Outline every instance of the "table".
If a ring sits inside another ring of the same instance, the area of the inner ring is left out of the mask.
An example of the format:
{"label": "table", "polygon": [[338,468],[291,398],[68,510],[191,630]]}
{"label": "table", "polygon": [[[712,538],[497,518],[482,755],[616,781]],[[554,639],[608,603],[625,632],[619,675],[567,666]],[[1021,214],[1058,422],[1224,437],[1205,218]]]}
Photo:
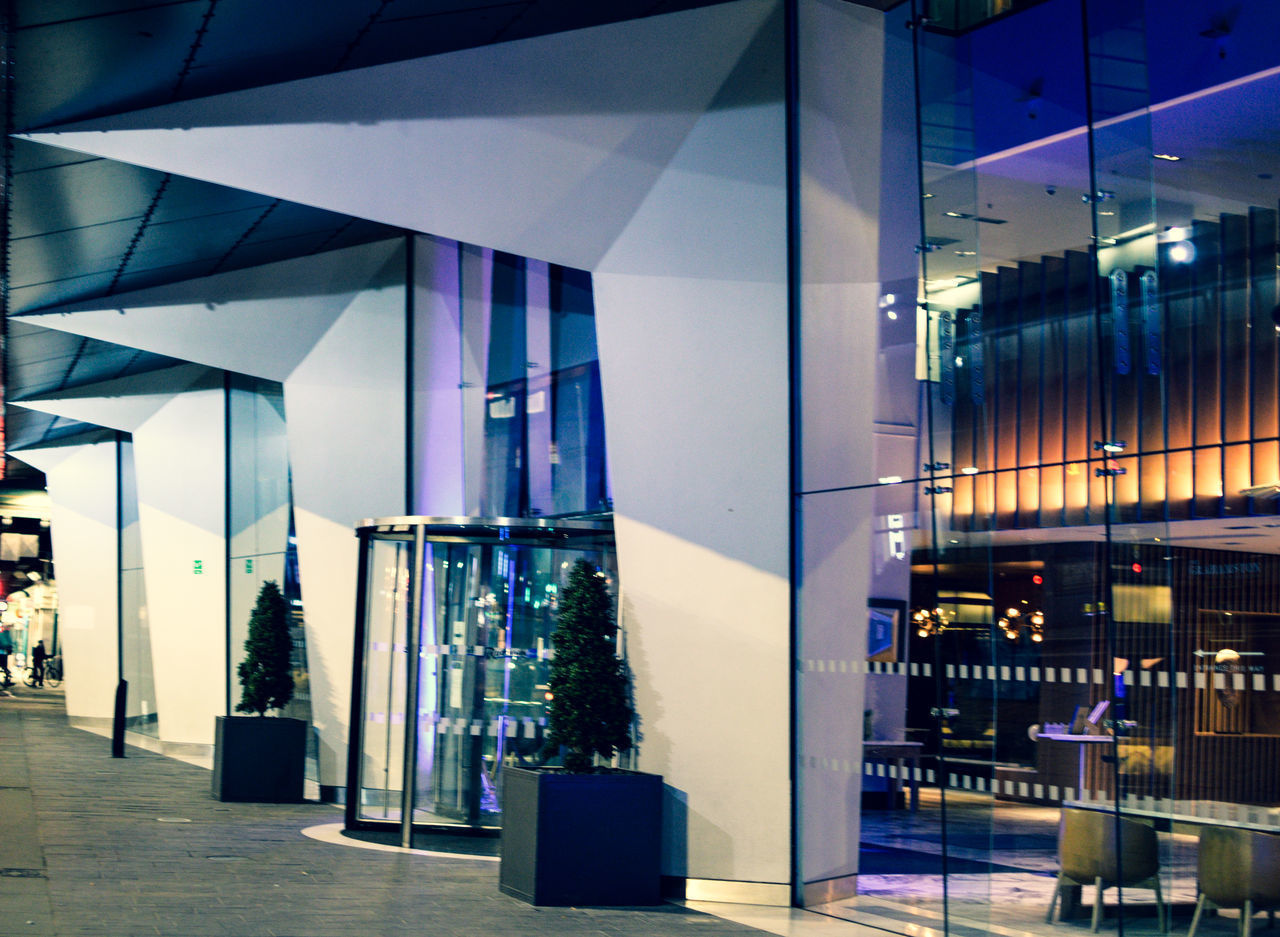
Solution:
{"label": "table", "polygon": [[[918,806],[919,776],[919,762],[923,747],[923,742],[875,740],[864,740],[863,745],[863,761],[875,760],[896,763],[897,775],[890,777],[892,802],[896,804],[897,796],[900,791],[903,775],[907,778],[910,788],[910,800],[909,809],[914,812]],[[908,761],[911,766],[909,770],[905,767]]]}
{"label": "table", "polygon": [[1085,776],[1086,766],[1085,753],[1087,744],[1110,743],[1115,741],[1114,737],[1109,735],[1099,735],[1060,733],[1039,733],[1036,739],[1060,742],[1075,743],[1079,745],[1078,783],[1076,788],[1077,796],[1082,796],[1085,789]]}

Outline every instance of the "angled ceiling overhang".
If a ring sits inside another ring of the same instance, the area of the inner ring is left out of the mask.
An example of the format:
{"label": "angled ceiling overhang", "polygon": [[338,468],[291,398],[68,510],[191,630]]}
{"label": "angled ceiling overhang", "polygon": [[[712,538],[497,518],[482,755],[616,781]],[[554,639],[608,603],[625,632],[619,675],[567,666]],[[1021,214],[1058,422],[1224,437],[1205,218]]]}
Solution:
{"label": "angled ceiling overhang", "polygon": [[[696,125],[713,112],[770,109],[780,102],[781,86],[743,73],[759,64],[757,39],[779,12],[777,0],[746,0],[186,101],[28,134],[29,139],[394,225],[592,270],[618,239]],[[723,166],[702,167],[686,152],[682,173],[723,172]]]}
{"label": "angled ceiling overhang", "polygon": [[194,390],[222,387],[221,372],[200,365],[187,364],[127,377],[85,385],[57,393],[10,402],[14,405],[94,425],[131,433],[177,395]]}
{"label": "angled ceiling overhang", "polygon": [[403,268],[387,269],[402,246],[402,240],[392,240],[279,262],[56,307],[16,318],[29,323],[268,380],[283,381],[362,290],[404,285]]}

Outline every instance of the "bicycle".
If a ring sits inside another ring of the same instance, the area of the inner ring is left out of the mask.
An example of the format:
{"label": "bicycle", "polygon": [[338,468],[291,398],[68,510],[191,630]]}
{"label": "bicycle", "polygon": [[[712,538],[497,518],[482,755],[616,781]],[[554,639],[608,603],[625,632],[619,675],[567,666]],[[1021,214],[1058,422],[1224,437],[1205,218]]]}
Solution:
{"label": "bicycle", "polygon": [[[61,684],[63,677],[62,659],[60,655],[46,659],[45,665],[44,685],[55,688]],[[28,686],[35,686],[34,667],[28,666],[25,670],[23,681]]]}

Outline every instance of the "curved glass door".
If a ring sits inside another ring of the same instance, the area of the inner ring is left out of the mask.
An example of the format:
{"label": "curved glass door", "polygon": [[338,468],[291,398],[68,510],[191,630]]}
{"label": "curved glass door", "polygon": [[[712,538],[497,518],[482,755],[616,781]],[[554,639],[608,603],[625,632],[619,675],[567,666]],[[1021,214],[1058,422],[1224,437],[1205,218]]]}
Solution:
{"label": "curved glass door", "polygon": [[368,522],[359,529],[362,553],[353,696],[360,701],[352,720],[348,826],[398,825],[407,839],[416,827],[498,828],[501,824],[502,766],[543,763],[555,755],[545,751],[545,709],[551,640],[560,589],[576,558],[586,558],[599,567],[617,592],[611,523],[600,520],[550,520],[395,518]]}

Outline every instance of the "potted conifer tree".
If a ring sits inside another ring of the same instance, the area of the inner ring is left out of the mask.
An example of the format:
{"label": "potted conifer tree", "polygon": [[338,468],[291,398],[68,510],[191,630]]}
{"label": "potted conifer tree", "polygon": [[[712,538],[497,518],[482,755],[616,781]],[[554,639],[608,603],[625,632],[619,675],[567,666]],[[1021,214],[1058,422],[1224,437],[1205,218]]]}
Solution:
{"label": "potted conifer tree", "polygon": [[634,720],[628,667],[616,654],[617,629],[612,604],[602,574],[587,560],[578,560],[560,597],[549,686],[547,746],[560,752],[563,768],[504,767],[500,888],[508,894],[538,905],[646,905],[660,903],[661,776],[612,768],[603,763],[632,747],[631,731]]}
{"label": "potted conifer tree", "polygon": [[275,581],[265,581],[262,586],[249,621],[248,636],[244,644],[245,656],[236,669],[243,692],[235,711],[256,715],[217,717],[215,732],[215,753],[212,783],[213,795],[221,800],[284,803],[302,801],[305,763],[306,721],[283,717],[267,718],[267,712],[281,709],[292,699],[294,687],[291,666],[292,643],[285,600]]}

